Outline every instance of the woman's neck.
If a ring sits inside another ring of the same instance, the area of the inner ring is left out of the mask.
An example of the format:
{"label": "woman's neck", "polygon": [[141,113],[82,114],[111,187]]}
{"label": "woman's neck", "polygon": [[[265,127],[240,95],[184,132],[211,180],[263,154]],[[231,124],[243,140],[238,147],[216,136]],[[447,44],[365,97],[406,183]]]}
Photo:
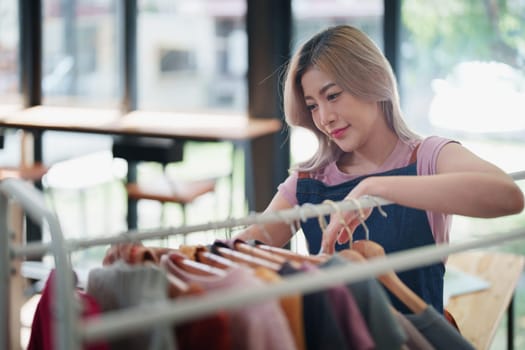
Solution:
{"label": "woman's neck", "polygon": [[367,143],[365,146],[348,153],[343,154],[337,162],[338,167],[342,172],[350,174],[367,174],[375,171],[382,166],[392,153],[399,141],[399,137],[394,133],[383,134],[382,137]]}

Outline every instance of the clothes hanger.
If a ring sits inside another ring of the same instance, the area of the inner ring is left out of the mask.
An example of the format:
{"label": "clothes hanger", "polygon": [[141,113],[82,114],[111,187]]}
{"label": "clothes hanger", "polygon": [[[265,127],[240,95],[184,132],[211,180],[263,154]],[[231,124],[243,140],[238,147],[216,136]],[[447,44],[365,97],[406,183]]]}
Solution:
{"label": "clothes hanger", "polygon": [[226,272],[224,270],[196,261],[187,258],[178,253],[170,253],[166,255],[170,261],[178,267],[186,271],[187,272],[203,276],[213,276],[222,277],[226,276]]}
{"label": "clothes hanger", "polygon": [[369,240],[369,230],[367,225],[366,224],[364,219],[365,217],[363,210],[360,203],[357,199],[353,198],[348,199],[348,200],[353,202],[356,206],[359,213],[359,219],[360,223],[363,228],[365,232],[365,240]]}
{"label": "clothes hanger", "polygon": [[300,263],[306,262],[316,264],[320,264],[326,260],[327,256],[321,255],[304,255],[297,253],[291,251],[287,249],[270,246],[263,244],[257,244],[258,248],[272,253],[273,254],[278,255],[286,259]]}
{"label": "clothes hanger", "polygon": [[[235,244],[236,249],[247,254],[254,255],[258,257],[272,261],[281,265],[287,261],[291,262],[294,265],[306,262],[318,264],[326,260],[322,257],[307,256],[296,253],[288,249],[280,248],[271,246],[260,241],[255,240],[253,245],[236,239]],[[291,236],[295,235],[297,229],[296,228],[293,221],[289,223],[288,220],[283,218],[282,220],[290,224]],[[265,236],[269,236],[264,227],[264,225],[260,225]],[[301,218],[305,220],[301,212]],[[280,212],[276,212],[277,215],[280,215]],[[297,206],[299,211],[301,209]]]}
{"label": "clothes hanger", "polygon": [[170,298],[174,298],[183,294],[187,293],[190,289],[189,285],[185,282],[179,278],[175,276],[164,268],[163,268],[165,272],[165,275],[167,279],[169,288],[168,293],[168,294]]}
{"label": "clothes hanger", "polygon": [[254,268],[262,267],[267,268],[273,271],[277,271],[280,269],[281,265],[258,257],[249,255],[232,249],[222,245],[215,243],[212,247],[212,251],[217,254],[223,257],[244,265]]}
{"label": "clothes hanger", "polygon": [[326,203],[330,205],[334,208],[336,215],[336,216],[339,220],[347,234],[349,239],[349,247],[351,250],[353,241],[352,239],[353,233],[347,223],[341,211],[341,208],[333,201],[328,199],[323,201],[323,203]]}
{"label": "clothes hanger", "polygon": [[239,264],[231,260],[210,252],[203,247],[198,247],[195,253],[195,257],[196,261],[221,269],[225,269],[237,267],[239,266]]}
{"label": "clothes hanger", "polygon": [[286,262],[285,258],[281,256],[273,254],[269,251],[261,249],[256,246],[252,246],[243,241],[239,240],[235,240],[233,244],[234,248],[238,251],[242,253],[266,260],[273,263],[281,265]]}
{"label": "clothes hanger", "polygon": [[[422,312],[428,307],[427,303],[423,300],[415,293],[403,282],[399,278],[396,273],[392,271],[377,277],[380,282],[393,294],[407,306],[413,313],[417,314]],[[368,240],[369,235],[369,231],[363,219],[364,217],[360,203],[356,199],[352,199],[360,212],[359,219],[365,230],[366,236],[366,240],[353,241],[352,250],[356,251],[363,257],[367,259],[385,257],[386,255],[383,247],[376,242]],[[380,210],[381,215],[386,216],[386,212]],[[359,258],[354,255],[355,260]]]}
{"label": "clothes hanger", "polygon": [[[409,308],[413,313],[418,314],[422,312],[428,308],[428,304],[415,293],[403,282],[402,282],[394,271],[378,276],[378,280],[393,294]],[[382,246],[375,242],[368,240],[354,241],[352,250],[359,252],[365,259],[385,257],[385,252]]]}

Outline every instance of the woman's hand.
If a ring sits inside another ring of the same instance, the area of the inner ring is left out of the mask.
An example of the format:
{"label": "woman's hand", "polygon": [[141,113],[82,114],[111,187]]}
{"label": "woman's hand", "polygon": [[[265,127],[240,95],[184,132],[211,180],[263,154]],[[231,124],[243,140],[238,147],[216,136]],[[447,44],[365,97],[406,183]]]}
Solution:
{"label": "woman's hand", "polygon": [[[352,237],[353,233],[357,227],[365,221],[370,215],[372,211],[372,208],[358,208],[360,209],[343,212],[339,211],[331,214],[330,218],[330,222],[326,229],[323,233],[320,253],[333,254],[335,250],[335,243],[343,244],[349,241]],[[357,195],[362,196],[362,190],[359,185],[344,198],[345,201],[352,201],[359,205],[359,203]]]}

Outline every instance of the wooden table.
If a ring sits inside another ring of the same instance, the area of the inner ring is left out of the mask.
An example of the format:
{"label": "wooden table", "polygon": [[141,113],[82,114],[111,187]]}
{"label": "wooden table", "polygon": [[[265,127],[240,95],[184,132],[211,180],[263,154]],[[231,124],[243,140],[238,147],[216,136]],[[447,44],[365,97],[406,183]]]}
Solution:
{"label": "wooden table", "polygon": [[[157,112],[139,110],[124,114],[114,109],[79,108],[67,107],[39,106],[25,109],[9,107],[0,108],[0,128],[14,128],[30,131],[37,135],[47,130],[138,137],[151,137],[166,138],[184,141],[227,141],[246,147],[249,143],[257,138],[273,134],[281,130],[282,124],[277,118],[252,118],[240,113]],[[245,188],[249,210],[255,210],[255,200],[257,196],[253,172],[246,171],[245,178]],[[251,152],[245,152],[246,169],[256,169],[257,160],[251,158]],[[36,142],[34,149],[34,158],[38,161],[42,160],[41,142]]]}
{"label": "wooden table", "polygon": [[465,272],[480,277],[490,283],[490,288],[476,292],[452,297],[446,307],[456,319],[462,335],[472,343],[476,349],[489,349],[493,341],[497,329],[505,312],[508,312],[507,334],[508,338],[508,348],[513,348],[513,299],[515,289],[523,271],[525,257],[513,254],[479,251],[454,254],[448,258],[447,266],[452,266]]}
{"label": "wooden table", "polygon": [[239,141],[248,140],[274,133],[281,129],[282,124],[278,119],[272,118],[265,119],[259,118],[250,118],[243,114],[227,113],[164,112],[136,111],[127,114],[123,114],[116,110],[44,106],[37,106],[28,109],[12,110],[6,114],[0,107],[0,127],[42,131],[48,130],[134,136],[157,137],[185,140],[210,141]]}

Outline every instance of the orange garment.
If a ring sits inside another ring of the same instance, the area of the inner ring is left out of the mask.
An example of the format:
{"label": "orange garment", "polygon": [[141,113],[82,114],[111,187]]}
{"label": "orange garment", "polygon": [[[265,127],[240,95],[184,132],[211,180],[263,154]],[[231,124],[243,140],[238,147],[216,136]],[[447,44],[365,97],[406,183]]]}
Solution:
{"label": "orange garment", "polygon": [[177,250],[178,252],[184,255],[189,259],[196,261],[198,260],[196,256],[198,252],[207,251],[209,251],[205,246],[201,245],[180,245],[178,249]]}
{"label": "orange garment", "polygon": [[[287,320],[293,337],[298,350],[306,350],[306,344],[304,332],[302,300],[302,296],[299,294],[292,295],[283,297],[279,300],[281,308]],[[259,267],[254,269],[253,268],[255,276],[267,283],[279,283],[283,278],[278,274],[264,267]]]}

